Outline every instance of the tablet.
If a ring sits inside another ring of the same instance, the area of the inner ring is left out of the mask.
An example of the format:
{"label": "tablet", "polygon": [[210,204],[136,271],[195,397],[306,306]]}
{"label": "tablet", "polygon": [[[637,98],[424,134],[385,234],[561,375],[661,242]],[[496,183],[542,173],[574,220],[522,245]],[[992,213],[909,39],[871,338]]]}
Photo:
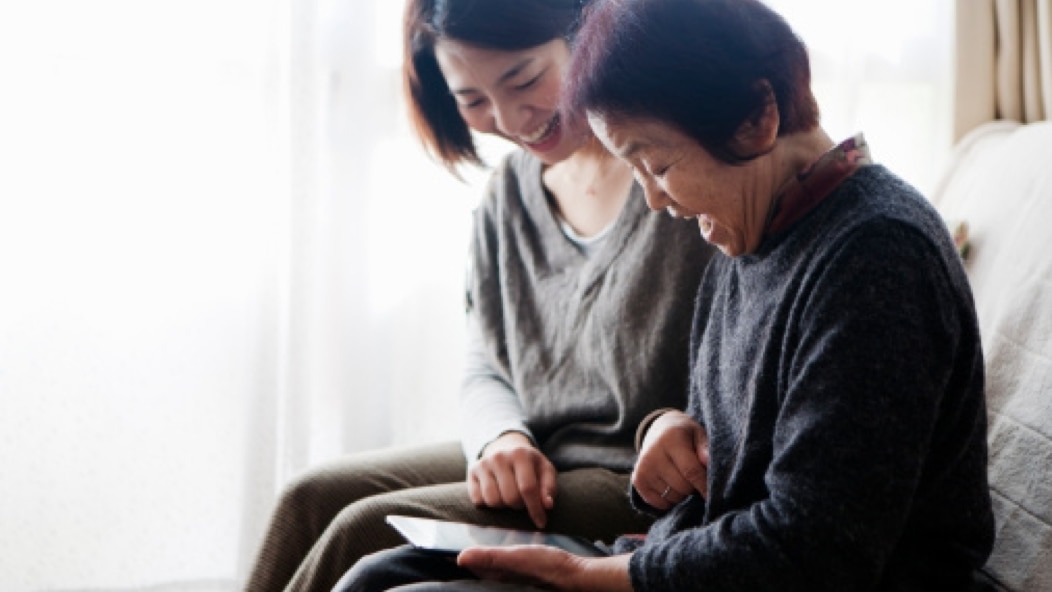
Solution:
{"label": "tablet", "polygon": [[500,546],[538,544],[556,547],[580,556],[595,557],[607,556],[608,552],[584,538],[551,533],[517,530],[455,522],[395,515],[388,515],[385,520],[398,531],[414,547],[439,553],[455,555],[464,549],[474,546]]}

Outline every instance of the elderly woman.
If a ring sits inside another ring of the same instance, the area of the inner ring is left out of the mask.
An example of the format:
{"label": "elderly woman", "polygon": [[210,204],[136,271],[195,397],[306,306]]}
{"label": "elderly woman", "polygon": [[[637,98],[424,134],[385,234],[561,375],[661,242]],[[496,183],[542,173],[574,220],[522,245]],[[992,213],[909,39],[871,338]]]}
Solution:
{"label": "elderly woman", "polygon": [[[651,207],[696,220],[703,236],[720,250],[701,279],[692,331],[690,400],[686,412],[668,411],[647,426],[631,485],[636,506],[660,516],[644,539],[620,538],[610,558],[582,558],[544,547],[474,548],[459,554],[457,567],[431,579],[517,579],[563,590],[968,590],[991,549],[993,525],[987,481],[982,353],[972,299],[964,271],[942,220],[919,193],[871,159],[861,135],[835,144],[819,126],[805,48],[782,19],[756,0],[607,0],[598,4],[581,30],[568,76],[568,112],[585,114],[596,135],[613,152],[631,165]],[[501,589],[498,583],[414,585],[411,589]],[[349,590],[369,590],[369,562],[346,580]],[[405,565],[411,549],[388,554],[387,574]],[[694,487],[698,457],[708,469],[704,487]],[[417,563],[401,583],[421,580],[423,571]]]}

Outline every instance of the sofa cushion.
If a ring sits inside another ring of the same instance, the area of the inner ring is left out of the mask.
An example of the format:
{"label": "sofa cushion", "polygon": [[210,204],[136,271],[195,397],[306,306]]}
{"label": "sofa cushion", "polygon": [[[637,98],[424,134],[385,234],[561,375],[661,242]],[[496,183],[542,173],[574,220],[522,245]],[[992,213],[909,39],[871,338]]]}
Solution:
{"label": "sofa cushion", "polygon": [[969,247],[966,262],[979,316],[987,373],[986,390],[989,410],[990,478],[998,536],[986,570],[998,583],[1011,590],[1052,590],[1052,122],[1023,125],[997,121],[978,128],[962,139],[932,199],[950,225],[965,221],[969,230]]}

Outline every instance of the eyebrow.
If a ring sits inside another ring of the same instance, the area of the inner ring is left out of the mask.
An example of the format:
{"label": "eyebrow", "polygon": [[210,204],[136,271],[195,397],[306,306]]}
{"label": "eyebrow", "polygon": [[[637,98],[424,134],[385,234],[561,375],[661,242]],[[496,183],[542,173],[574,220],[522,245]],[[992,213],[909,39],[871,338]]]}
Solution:
{"label": "eyebrow", "polygon": [[[514,77],[524,70],[527,66],[533,62],[536,58],[532,57],[527,57],[514,65],[498,78],[497,84],[501,84]],[[451,89],[450,92],[455,95],[462,95],[480,92],[472,88],[464,88],[462,89]]]}
{"label": "eyebrow", "polygon": [[643,148],[642,144],[636,141],[631,141],[624,150],[620,151],[618,155],[621,159],[627,160],[631,159]]}

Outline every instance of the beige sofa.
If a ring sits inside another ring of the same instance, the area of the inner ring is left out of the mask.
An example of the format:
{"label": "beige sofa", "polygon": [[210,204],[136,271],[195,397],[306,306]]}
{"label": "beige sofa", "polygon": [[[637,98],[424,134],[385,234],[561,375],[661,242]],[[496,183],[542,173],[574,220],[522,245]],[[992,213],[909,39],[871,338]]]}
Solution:
{"label": "beige sofa", "polygon": [[951,227],[963,221],[968,228],[966,264],[974,292],[981,328],[986,363],[989,416],[990,479],[997,524],[997,540],[986,570],[1005,590],[1052,591],[1052,122],[1024,125],[1011,122],[992,122],[979,127],[963,139],[932,199]]}

